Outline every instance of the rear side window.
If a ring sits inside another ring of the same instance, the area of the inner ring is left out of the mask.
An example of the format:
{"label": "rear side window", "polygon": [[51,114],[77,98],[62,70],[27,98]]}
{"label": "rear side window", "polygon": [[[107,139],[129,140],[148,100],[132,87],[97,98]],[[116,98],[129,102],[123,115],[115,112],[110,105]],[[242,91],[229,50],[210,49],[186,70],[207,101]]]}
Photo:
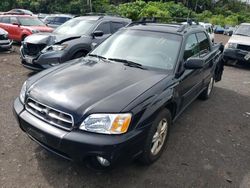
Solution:
{"label": "rear side window", "polygon": [[195,56],[199,54],[199,45],[195,34],[191,34],[188,38],[186,42],[184,54],[184,60],[186,60],[190,57]]}
{"label": "rear side window", "polygon": [[18,21],[16,17],[11,17],[10,19],[10,23],[13,24],[13,23],[18,24]]}
{"label": "rear side window", "polygon": [[200,53],[201,55],[204,54],[208,53],[210,50],[210,44],[209,40],[207,36],[204,32],[199,32],[201,33],[197,33],[197,38],[199,43]]}
{"label": "rear side window", "polygon": [[112,22],[113,32],[113,33],[120,29],[120,28],[124,27],[124,23],[114,22]]}
{"label": "rear side window", "polygon": [[8,23],[9,25],[10,21],[10,17],[2,17],[2,18],[1,22],[4,23]]}
{"label": "rear side window", "polygon": [[56,17],[54,21],[55,21],[55,23],[61,24],[67,21],[68,20],[70,19],[66,17]]}
{"label": "rear side window", "polygon": [[105,23],[101,23],[96,29],[96,31],[103,31],[104,34],[111,34],[111,31],[110,22],[103,22]]}
{"label": "rear side window", "polygon": [[47,24],[49,24],[53,22],[55,18],[56,17],[48,17],[43,21]]}

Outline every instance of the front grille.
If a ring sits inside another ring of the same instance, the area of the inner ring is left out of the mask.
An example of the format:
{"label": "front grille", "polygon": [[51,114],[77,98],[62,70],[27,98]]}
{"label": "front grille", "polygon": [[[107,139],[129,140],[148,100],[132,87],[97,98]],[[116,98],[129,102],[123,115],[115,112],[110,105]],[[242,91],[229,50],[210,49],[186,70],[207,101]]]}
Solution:
{"label": "front grille", "polygon": [[237,47],[238,49],[246,51],[250,51],[250,46],[246,45],[241,45],[240,43]]}
{"label": "front grille", "polygon": [[0,40],[8,40],[8,39],[7,35],[0,35]]}
{"label": "front grille", "polygon": [[41,103],[30,98],[28,98],[28,99],[25,106],[27,111],[34,115],[35,116],[51,124],[52,125],[62,128],[62,129],[71,130],[73,126],[74,120],[73,122],[73,118],[71,115],[61,111],[55,109],[47,106]]}
{"label": "front grille", "polygon": [[25,54],[27,55],[34,56],[38,55],[46,46],[46,44],[37,44],[25,43],[23,46]]}

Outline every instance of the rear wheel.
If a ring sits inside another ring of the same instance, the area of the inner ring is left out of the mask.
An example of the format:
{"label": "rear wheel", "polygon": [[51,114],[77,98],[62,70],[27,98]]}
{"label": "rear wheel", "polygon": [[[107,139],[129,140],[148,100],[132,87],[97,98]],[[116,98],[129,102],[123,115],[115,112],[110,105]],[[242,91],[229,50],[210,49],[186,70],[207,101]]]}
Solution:
{"label": "rear wheel", "polygon": [[210,81],[207,87],[199,96],[199,98],[203,100],[207,100],[210,96],[212,92],[214,85],[214,77],[211,77]]}
{"label": "rear wheel", "polygon": [[140,160],[143,164],[150,164],[157,160],[161,155],[163,152],[165,148],[167,139],[169,134],[169,130],[172,123],[172,120],[170,111],[166,109],[163,109],[158,115],[155,119],[148,133],[144,147],[144,150]]}

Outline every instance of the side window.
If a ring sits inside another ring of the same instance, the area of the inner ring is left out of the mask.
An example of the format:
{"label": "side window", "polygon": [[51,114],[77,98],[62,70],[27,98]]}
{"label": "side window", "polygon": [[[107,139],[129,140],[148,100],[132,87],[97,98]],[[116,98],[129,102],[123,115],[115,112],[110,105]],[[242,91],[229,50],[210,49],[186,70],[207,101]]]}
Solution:
{"label": "side window", "polygon": [[8,17],[3,17],[2,19],[2,23],[5,23],[10,24],[10,18]]}
{"label": "side window", "polygon": [[195,34],[191,34],[188,38],[186,42],[184,54],[184,60],[186,60],[190,57],[197,55],[198,55],[199,51],[199,47],[197,39]]}
{"label": "side window", "polygon": [[209,40],[207,36],[204,32],[201,32],[196,34],[197,35],[198,43],[199,41],[200,55],[202,55],[208,53],[210,50],[210,44]]}
{"label": "side window", "polygon": [[120,28],[124,27],[124,23],[114,22],[112,22],[113,32],[113,33],[120,29]]}
{"label": "side window", "polygon": [[56,17],[54,21],[55,21],[55,24],[61,24],[67,21],[67,18],[65,17]]}
{"label": "side window", "polygon": [[103,22],[105,23],[101,23],[96,29],[96,31],[103,31],[104,35],[107,34],[111,34],[111,32],[110,23],[108,22]]}
{"label": "side window", "polygon": [[18,24],[18,21],[16,17],[10,17],[10,23],[13,24],[13,23]]}

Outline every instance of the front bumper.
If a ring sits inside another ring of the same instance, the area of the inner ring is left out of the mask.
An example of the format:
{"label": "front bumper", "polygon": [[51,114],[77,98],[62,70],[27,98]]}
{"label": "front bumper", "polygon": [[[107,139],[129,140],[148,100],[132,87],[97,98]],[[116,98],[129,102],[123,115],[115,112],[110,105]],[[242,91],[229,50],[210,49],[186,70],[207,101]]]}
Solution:
{"label": "front bumper", "polygon": [[247,58],[249,54],[249,57],[250,57],[250,52],[238,49],[237,49],[228,48],[224,50],[223,58],[225,61],[230,60],[236,60],[238,61],[250,63],[250,58],[248,58]]}
{"label": "front bumper", "polygon": [[23,46],[21,46],[20,51],[20,56],[22,65],[27,68],[33,70],[38,71],[49,68],[53,66],[64,62],[67,61],[67,52],[66,50],[60,51],[54,51],[45,53],[41,53],[41,52],[35,56],[30,56],[26,54],[24,49]]}
{"label": "front bumper", "polygon": [[101,156],[108,160],[112,165],[120,163],[128,162],[141,153],[143,145],[146,135],[147,129],[135,130],[125,134],[121,135],[106,135],[91,133],[86,132],[75,129],[69,132],[55,127],[35,117],[25,110],[23,105],[17,97],[14,103],[13,111],[21,129],[33,140],[39,144],[46,149],[60,156],[69,160],[76,161],[83,161],[91,157]]}
{"label": "front bumper", "polygon": [[8,40],[4,40],[6,41],[0,41],[0,49],[8,50],[11,49],[12,45],[12,41]]}

